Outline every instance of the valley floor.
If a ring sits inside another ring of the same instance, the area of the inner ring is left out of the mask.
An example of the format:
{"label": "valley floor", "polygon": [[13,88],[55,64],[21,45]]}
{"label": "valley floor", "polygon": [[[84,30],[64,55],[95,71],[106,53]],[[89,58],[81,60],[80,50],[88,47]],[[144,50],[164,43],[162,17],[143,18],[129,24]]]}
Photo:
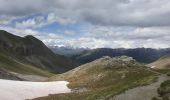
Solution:
{"label": "valley floor", "polygon": [[4,80],[0,79],[0,99],[3,100],[20,100],[31,99],[39,97],[46,96],[50,94],[67,93],[71,92],[71,91],[67,86],[68,82],[64,81],[48,82],[34,82],[18,81]]}

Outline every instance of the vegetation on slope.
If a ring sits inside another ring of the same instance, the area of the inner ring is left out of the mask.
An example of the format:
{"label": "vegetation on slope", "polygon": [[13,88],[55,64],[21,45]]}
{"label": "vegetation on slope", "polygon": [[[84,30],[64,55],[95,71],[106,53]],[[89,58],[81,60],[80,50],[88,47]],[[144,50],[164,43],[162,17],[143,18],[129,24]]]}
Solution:
{"label": "vegetation on slope", "polygon": [[143,63],[150,63],[157,60],[161,57],[165,55],[170,54],[170,49],[158,49],[144,48],[128,49],[124,49],[122,48],[118,49],[102,48],[96,48],[98,49],[87,50],[83,52],[80,54],[78,54],[72,57],[72,59],[74,59],[84,64],[95,60],[104,56],[108,56],[112,57],[125,55],[128,56],[132,57],[137,61]]}
{"label": "vegetation on slope", "polygon": [[8,56],[6,56],[2,54],[0,54],[0,68],[6,69],[6,70],[22,74],[35,75],[45,76],[50,77],[48,76],[54,75],[46,71],[35,67],[31,65],[25,63],[19,62],[16,60]]}
{"label": "vegetation on slope", "polygon": [[170,80],[166,80],[168,81],[163,82],[158,89],[158,94],[161,96],[159,97],[155,97],[151,100],[170,100]]}
{"label": "vegetation on slope", "polygon": [[45,75],[50,73],[45,72],[48,71],[54,73],[61,73],[69,70],[75,67],[76,67],[77,64],[73,61],[69,59],[59,55],[54,54],[51,50],[46,47],[43,42],[34,37],[30,35],[23,37],[16,36],[12,34],[2,30],[0,30],[0,67],[7,69],[7,70],[25,74],[30,74],[35,73],[41,75]]}
{"label": "vegetation on slope", "polygon": [[165,74],[169,76],[170,76],[170,69],[154,69],[154,70],[163,74]]}
{"label": "vegetation on slope", "polygon": [[170,97],[170,80],[167,81],[163,82],[160,86],[160,88],[158,88],[158,92],[160,95],[160,96],[164,97],[165,95],[165,97],[169,94]]}
{"label": "vegetation on slope", "polygon": [[137,63],[132,58],[126,57],[111,58],[109,57],[104,57],[102,58],[87,64],[81,66],[63,74],[52,77],[50,80],[65,80],[70,82],[69,86],[72,90],[73,88],[73,93],[64,94],[52,95],[45,97],[34,99],[37,100],[92,100],[107,99],[111,97],[128,89],[138,86],[149,84],[155,81],[157,74],[151,71],[144,66]]}
{"label": "vegetation on slope", "polygon": [[170,69],[170,56],[169,55],[165,55],[167,56],[164,56],[158,60],[152,63],[147,65],[147,66],[151,67],[155,69]]}

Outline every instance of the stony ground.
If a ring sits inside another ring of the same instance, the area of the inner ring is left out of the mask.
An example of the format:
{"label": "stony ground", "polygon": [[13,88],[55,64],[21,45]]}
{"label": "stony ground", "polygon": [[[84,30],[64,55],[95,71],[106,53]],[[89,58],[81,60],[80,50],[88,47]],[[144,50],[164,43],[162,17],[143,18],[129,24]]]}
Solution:
{"label": "stony ground", "polygon": [[146,86],[136,87],[136,88],[125,91],[125,92],[115,96],[116,97],[114,97],[109,100],[151,100],[153,97],[158,96],[157,89],[160,85],[161,83],[165,81],[170,79],[170,77],[169,77],[165,75],[161,75],[158,80],[158,81],[152,84]]}
{"label": "stony ground", "polygon": [[25,80],[19,77],[14,74],[10,73],[10,72],[3,69],[0,69],[0,79],[4,79],[15,80],[21,80],[19,81]]}
{"label": "stony ground", "polygon": [[26,81],[40,82],[45,81],[49,78],[47,77],[36,75],[31,75],[21,74],[13,72],[9,72],[12,74]]}

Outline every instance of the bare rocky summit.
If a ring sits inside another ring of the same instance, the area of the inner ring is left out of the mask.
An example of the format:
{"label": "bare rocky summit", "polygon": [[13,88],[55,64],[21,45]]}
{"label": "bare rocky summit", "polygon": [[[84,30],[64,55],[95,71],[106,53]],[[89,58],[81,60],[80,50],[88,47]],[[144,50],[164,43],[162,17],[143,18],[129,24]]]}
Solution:
{"label": "bare rocky summit", "polygon": [[136,63],[135,59],[134,59],[131,57],[126,56],[112,57],[114,58],[107,56],[105,56],[91,63],[92,64],[100,64],[106,66],[115,66],[113,65],[120,66],[124,66],[128,64],[135,64]]}
{"label": "bare rocky summit", "polygon": [[131,57],[125,56],[111,57],[107,56],[103,56],[103,57],[92,62],[85,64],[81,66],[74,70],[82,69],[81,68],[83,69],[87,69],[91,67],[98,66],[98,69],[109,68],[113,68],[128,67],[139,66],[141,65],[137,63],[136,60]]}

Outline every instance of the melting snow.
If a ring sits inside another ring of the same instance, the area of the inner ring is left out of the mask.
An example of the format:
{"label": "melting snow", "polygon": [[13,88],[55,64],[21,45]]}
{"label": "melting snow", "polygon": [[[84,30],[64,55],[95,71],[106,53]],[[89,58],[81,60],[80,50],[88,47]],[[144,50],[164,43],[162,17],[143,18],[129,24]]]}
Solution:
{"label": "melting snow", "polygon": [[31,99],[39,97],[46,96],[50,94],[51,94],[68,93],[72,91],[67,87],[68,82],[64,81],[48,82],[32,82],[20,81],[4,80],[0,79],[0,99],[3,100],[20,100]]}
{"label": "melting snow", "polygon": [[157,66],[151,66],[151,68],[155,68]]}

